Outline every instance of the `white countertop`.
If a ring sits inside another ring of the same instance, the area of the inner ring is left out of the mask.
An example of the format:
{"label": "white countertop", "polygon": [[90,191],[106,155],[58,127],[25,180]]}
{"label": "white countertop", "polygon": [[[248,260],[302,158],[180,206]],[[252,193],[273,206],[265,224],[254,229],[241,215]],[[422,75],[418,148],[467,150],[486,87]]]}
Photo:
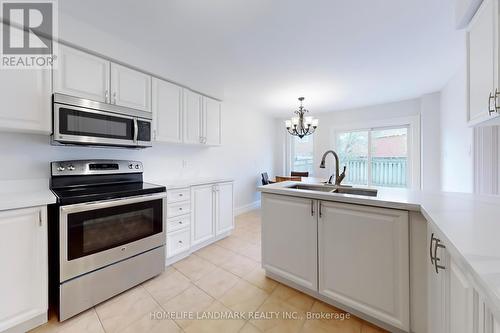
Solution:
{"label": "white countertop", "polygon": [[500,197],[468,194],[439,192],[427,192],[396,189],[379,189],[377,197],[367,197],[352,195],[290,189],[285,187],[300,183],[296,182],[283,182],[258,187],[261,192],[287,195],[348,203],[415,211],[420,211],[427,220],[441,233],[448,250],[463,268],[467,269],[479,290],[485,297],[496,317],[500,319]]}
{"label": "white countertop", "polygon": [[180,179],[175,179],[153,180],[147,180],[147,182],[166,186],[167,190],[170,189],[180,188],[192,186],[197,185],[209,184],[213,183],[230,182],[235,181],[230,178],[225,178],[203,177],[198,178]]}
{"label": "white countertop", "polygon": [[49,188],[49,183],[48,179],[34,179],[30,180],[10,180],[0,181],[0,211],[5,210],[22,208],[48,205],[56,202],[56,198]]}

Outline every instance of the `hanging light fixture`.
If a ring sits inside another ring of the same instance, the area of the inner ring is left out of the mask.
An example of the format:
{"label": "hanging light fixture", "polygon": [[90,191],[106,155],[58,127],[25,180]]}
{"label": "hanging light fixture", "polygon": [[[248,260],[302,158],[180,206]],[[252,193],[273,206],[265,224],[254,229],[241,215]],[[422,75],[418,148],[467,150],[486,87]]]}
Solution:
{"label": "hanging light fixture", "polygon": [[303,103],[304,97],[299,97],[300,105],[298,110],[293,112],[299,116],[292,117],[290,120],[285,121],[286,128],[289,133],[294,136],[297,136],[302,139],[303,137],[314,133],[318,125],[318,119],[313,119],[313,117],[307,116],[303,116],[310,111],[308,111],[303,107]]}

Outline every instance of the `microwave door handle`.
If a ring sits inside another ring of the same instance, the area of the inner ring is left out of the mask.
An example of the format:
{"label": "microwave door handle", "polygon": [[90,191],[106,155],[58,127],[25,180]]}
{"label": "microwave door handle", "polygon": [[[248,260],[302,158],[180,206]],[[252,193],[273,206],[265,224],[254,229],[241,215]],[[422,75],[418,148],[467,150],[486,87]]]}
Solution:
{"label": "microwave door handle", "polygon": [[134,143],[137,143],[138,135],[138,122],[137,118],[134,118],[134,130],[133,139]]}

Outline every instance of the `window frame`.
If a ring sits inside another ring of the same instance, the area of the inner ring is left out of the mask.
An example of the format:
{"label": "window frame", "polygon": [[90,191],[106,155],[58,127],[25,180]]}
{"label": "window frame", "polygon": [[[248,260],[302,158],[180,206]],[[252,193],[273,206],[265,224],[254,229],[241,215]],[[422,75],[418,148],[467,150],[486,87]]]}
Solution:
{"label": "window frame", "polygon": [[[295,136],[287,135],[286,139],[287,141],[286,145],[287,147],[286,155],[287,155],[286,161],[287,161],[285,168],[285,173],[290,176],[292,169],[293,165],[294,151],[295,140]],[[312,163],[313,167],[312,171],[309,175],[309,177],[314,177],[315,173],[315,165],[316,158],[315,149],[316,141],[315,134],[308,135],[312,137],[313,137],[312,148],[312,154],[313,158]],[[294,170],[292,171],[296,171],[298,170]]]}
{"label": "window frame", "polygon": [[[407,189],[420,189],[421,185],[420,164],[420,145],[420,118],[418,115],[405,117],[371,121],[347,124],[343,126],[333,127],[331,130],[330,140],[333,144],[334,150],[337,151],[337,137],[340,133],[360,131],[368,131],[368,160],[371,161],[371,144],[372,136],[370,132],[376,130],[392,129],[406,127],[408,128],[407,141],[408,164],[407,173]],[[369,185],[371,182],[371,167],[369,162],[367,175]],[[334,171],[333,163],[329,163],[329,170],[331,175]]]}

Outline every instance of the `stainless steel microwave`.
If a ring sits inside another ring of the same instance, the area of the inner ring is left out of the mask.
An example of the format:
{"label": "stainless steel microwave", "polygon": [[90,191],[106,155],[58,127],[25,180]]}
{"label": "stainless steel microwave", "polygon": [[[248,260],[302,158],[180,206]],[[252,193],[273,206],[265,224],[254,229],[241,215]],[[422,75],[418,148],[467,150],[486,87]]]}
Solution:
{"label": "stainless steel microwave", "polygon": [[52,140],[54,144],[71,144],[97,146],[107,146],[141,148],[152,146],[151,139],[152,113],[115,105],[74,97],[62,94],[53,94],[53,131]]}

